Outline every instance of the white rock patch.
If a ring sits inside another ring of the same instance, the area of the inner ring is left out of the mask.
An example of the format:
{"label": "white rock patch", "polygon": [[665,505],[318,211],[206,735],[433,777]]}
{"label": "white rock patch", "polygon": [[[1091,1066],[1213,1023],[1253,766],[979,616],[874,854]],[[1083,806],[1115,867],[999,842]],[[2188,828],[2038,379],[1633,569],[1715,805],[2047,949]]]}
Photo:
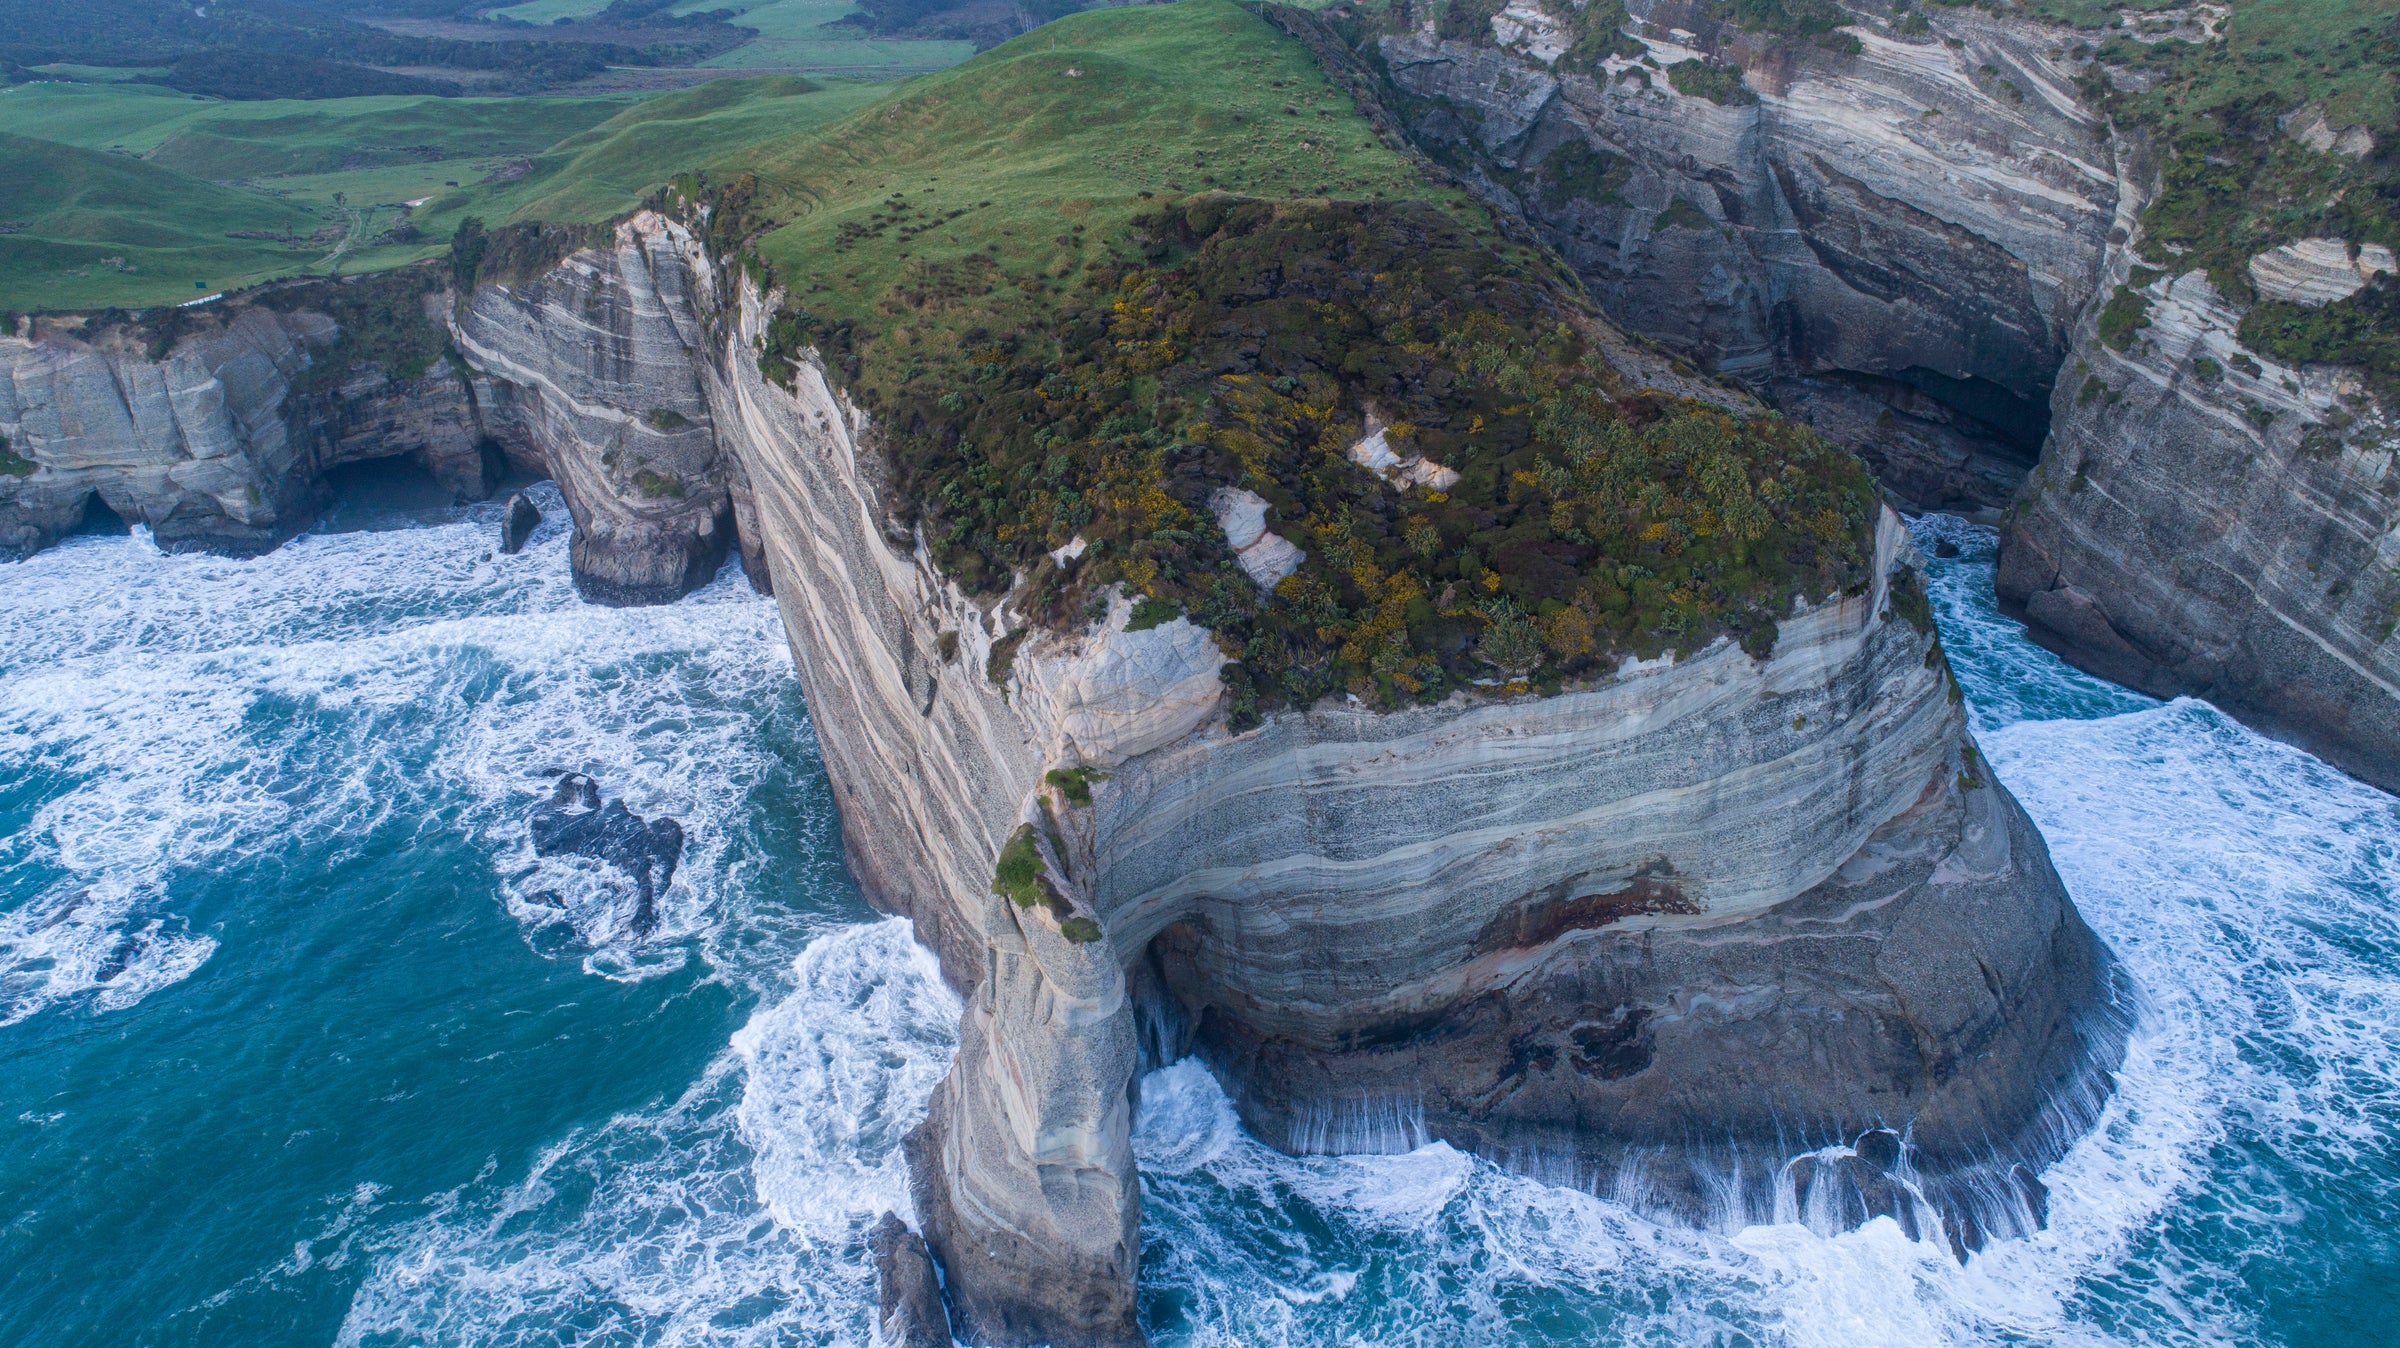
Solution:
{"label": "white rock patch", "polygon": [[1270,588],[1297,569],[1306,554],[1284,538],[1265,529],[1265,516],[1269,503],[1257,494],[1244,489],[1222,487],[1211,499],[1211,507],[1240,565],[1262,590]]}
{"label": "white rock patch", "polygon": [[2377,273],[2396,271],[2394,251],[2381,245],[2363,244],[2354,260],[2347,243],[2339,238],[2308,238],[2257,254],[2249,263],[2250,277],[2262,296],[2314,307],[2344,299],[2366,286]]}
{"label": "white rock patch", "polygon": [[1522,49],[1545,65],[1553,65],[1571,47],[1573,39],[1563,23],[1532,0],[1510,0],[1509,4],[1489,21],[1492,34],[1498,45]]}
{"label": "white rock patch", "polygon": [[1435,491],[1445,491],[1458,482],[1460,475],[1454,470],[1419,456],[1401,457],[1391,446],[1383,429],[1379,428],[1349,449],[1349,459],[1399,486],[1422,486]]}
{"label": "white rock patch", "polygon": [[1109,618],[1099,632],[1057,641],[1042,641],[1016,664],[1017,687],[1034,724],[1048,724],[1057,738],[1050,756],[1111,768],[1189,735],[1216,710],[1223,688],[1218,671],[1225,661],[1209,632],[1182,617],[1140,632],[1127,630],[1133,602],[1121,592],[1112,595]]}
{"label": "white rock patch", "polygon": [[2322,106],[2311,105],[2282,118],[2279,125],[2288,134],[2310,148],[2325,153],[2338,153],[2352,159],[2362,159],[2376,148],[2373,134],[2364,126],[2335,127],[2331,125]]}

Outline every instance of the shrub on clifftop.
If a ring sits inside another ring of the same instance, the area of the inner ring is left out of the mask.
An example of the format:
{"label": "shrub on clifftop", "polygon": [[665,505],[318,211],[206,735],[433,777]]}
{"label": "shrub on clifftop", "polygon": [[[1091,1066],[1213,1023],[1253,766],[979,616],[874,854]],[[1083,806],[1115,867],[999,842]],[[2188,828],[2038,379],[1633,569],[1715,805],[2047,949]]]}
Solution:
{"label": "shrub on clifftop", "polygon": [[[1741,420],[1715,408],[1627,389],[1588,341],[1589,319],[1433,209],[1411,203],[1270,203],[1204,195],[1140,218],[1143,264],[1091,272],[1048,332],[986,333],[958,367],[929,363],[881,399],[901,503],[949,574],[988,592],[1030,575],[1029,601],[1055,624],[1079,624],[1096,586],[1124,582],[1160,613],[1189,612],[1235,654],[1236,703],[1262,707],[1347,690],[1391,706],[1489,677],[1564,677],[1603,666],[1615,653],[1699,646],[1717,634],[1768,630],[1796,592],[1818,598],[1863,578],[1873,487],[1855,459],[1778,416]],[[1237,568],[1208,502],[1220,487],[1248,489],[1270,502],[1276,528],[1308,553],[1302,566],[1265,596]],[[1456,472],[1443,489],[1388,481],[1355,462],[1351,449],[1378,431],[1395,454]],[[1078,535],[1090,549],[1064,566],[1047,555]]]}

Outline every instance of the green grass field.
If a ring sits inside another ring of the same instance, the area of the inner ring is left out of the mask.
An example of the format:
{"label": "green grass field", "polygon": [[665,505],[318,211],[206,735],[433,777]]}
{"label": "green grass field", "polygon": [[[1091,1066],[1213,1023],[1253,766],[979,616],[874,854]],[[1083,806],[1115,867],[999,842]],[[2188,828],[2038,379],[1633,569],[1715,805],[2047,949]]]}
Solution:
{"label": "green grass field", "polygon": [[526,2],[490,11],[491,17],[509,19],[532,24],[550,24],[561,18],[578,19],[594,15],[606,7],[608,0],[526,0]]}
{"label": "green grass field", "polygon": [[[1266,198],[1426,196],[1480,219],[1464,193],[1438,190],[1377,138],[1347,95],[1330,84],[1306,51],[1226,0],[1184,0],[1172,6],[1091,11],[1068,17],[956,67],[906,84],[891,98],[815,135],[766,146],[747,160],[761,183],[761,209],[783,223],[761,241],[760,250],[817,313],[872,323],[877,299],[912,270],[973,254],[990,257],[1025,285],[1054,284],[1116,244],[1146,197],[1214,189]],[[900,223],[893,202],[908,203]]]}
{"label": "green grass field", "polygon": [[860,29],[823,27],[856,11],[850,0],[753,0],[724,7],[715,0],[686,0],[675,12],[684,13],[729,7],[741,10],[733,23],[759,32],[758,38],[708,61],[708,67],[726,69],[792,69],[888,78],[945,69],[973,55],[973,45],[967,42],[875,38]]}
{"label": "green grass field", "polygon": [[127,157],[0,132],[0,278],[0,308],[11,310],[149,305],[176,302],[302,270],[332,246],[306,242],[327,221],[299,206],[253,190],[211,183]]}
{"label": "green grass field", "polygon": [[720,80],[651,98],[534,156],[528,173],[512,182],[469,185],[439,194],[414,216],[429,239],[446,241],[461,219],[472,214],[494,224],[517,220],[581,223],[602,220],[626,211],[678,172],[731,169],[759,148],[831,122],[887,95],[890,86],[858,82],[819,82],[779,75]]}
{"label": "green grass field", "polygon": [[[723,79],[662,95],[494,99],[380,98],[222,103],[135,84],[35,83],[0,91],[0,178],[15,185],[0,222],[0,310],[149,306],[282,276],[398,266],[439,252],[461,217],[595,221],[626,210],[671,176],[833,120],[881,96],[889,86],[770,77]],[[80,181],[104,181],[118,212],[41,209],[46,186],[70,165]],[[426,202],[411,218],[421,237],[406,244],[376,244],[374,238],[401,221],[408,202]],[[329,228],[336,237],[304,246],[225,237],[231,231],[308,237]]]}

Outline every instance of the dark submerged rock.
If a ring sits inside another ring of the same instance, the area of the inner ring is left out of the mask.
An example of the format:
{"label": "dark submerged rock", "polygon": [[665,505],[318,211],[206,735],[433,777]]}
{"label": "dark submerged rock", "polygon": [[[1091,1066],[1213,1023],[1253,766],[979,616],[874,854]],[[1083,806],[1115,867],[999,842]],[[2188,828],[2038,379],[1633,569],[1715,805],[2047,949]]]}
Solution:
{"label": "dark submerged rock", "polygon": [[953,1341],[934,1265],[923,1239],[895,1214],[887,1211],[868,1235],[868,1245],[878,1273],[880,1341],[893,1348],[949,1348]]}
{"label": "dark submerged rock", "polygon": [[580,773],[562,775],[549,801],[535,808],[528,825],[537,856],[580,855],[604,862],[631,876],[639,885],[639,903],[630,928],[635,938],[647,937],[656,927],[655,895],[671,883],[683,849],[684,833],[679,821],[666,817],[646,821],[628,810],[621,800],[602,801],[597,781]]}
{"label": "dark submerged rock", "polygon": [[542,513],[523,492],[510,496],[501,528],[501,552],[512,555],[519,552],[542,521]]}

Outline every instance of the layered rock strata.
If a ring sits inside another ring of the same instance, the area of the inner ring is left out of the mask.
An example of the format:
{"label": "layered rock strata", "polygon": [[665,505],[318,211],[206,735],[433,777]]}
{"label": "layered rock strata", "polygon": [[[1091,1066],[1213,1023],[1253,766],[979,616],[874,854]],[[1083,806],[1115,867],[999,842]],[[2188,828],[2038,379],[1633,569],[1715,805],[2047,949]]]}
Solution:
{"label": "layered rock strata", "polygon": [[[2031,1172],[2072,1138],[2104,1089],[2121,1030],[2106,955],[2066,898],[2023,812],[1982,769],[1931,634],[1894,615],[1889,586],[1913,584],[1904,534],[1887,514],[1878,535],[1874,585],[1799,608],[1763,663],[1726,644],[1548,698],[1461,699],[1389,716],[1327,703],[1233,734],[1207,633],[1183,619],[1135,631],[1121,596],[1104,619],[1073,633],[1035,629],[942,576],[893,521],[873,434],[813,361],[784,384],[761,377],[754,357],[767,307],[754,294],[714,319],[728,332],[702,377],[720,447],[740,462],[859,881],[880,906],[907,914],[966,1000],[959,1052],[909,1145],[916,1207],[965,1339],[977,1343],[1138,1344],[1139,1187],[1129,1130],[1143,1066],[1198,1051],[1230,1090],[1250,1127],[1295,1150],[1385,1149],[1443,1137],[1503,1162],[1706,1221],[1769,1215],[1795,1194],[1794,1150],[1821,1207],[1905,1217],[1961,1238],[2024,1229],[2039,1219]],[[1013,837],[1040,855],[1042,902],[1020,908],[995,890],[994,867]],[[1906,1129],[1905,1160],[1863,1134]]]}
{"label": "layered rock strata", "polygon": [[162,356],[151,356],[139,331],[115,331],[87,339],[74,326],[43,320],[0,342],[0,551],[24,555],[80,526],[95,503],[150,528],[161,545],[250,553],[272,547],[306,525],[323,503],[323,476],[348,463],[404,457],[464,500],[486,497],[508,471],[555,478],[576,524],[571,550],[575,580],[586,597],[605,603],[668,602],[711,580],[736,537],[736,518],[748,502],[738,467],[719,454],[696,371],[704,339],[683,286],[691,239],[647,216],[618,228],[613,247],[584,250],[525,287],[483,286],[455,313],[447,292],[426,296],[460,354],[407,381],[362,362],[335,386],[297,393],[295,382],[333,349],[341,331],[325,314],[240,301],[204,316]]}
{"label": "layered rock strata", "polygon": [[[2130,242],[2158,167],[2139,138],[2118,139],[2076,99],[2081,43],[2058,30],[1969,10],[1925,9],[1915,37],[1879,6],[1854,6],[1856,54],[1746,34],[1679,0],[1631,5],[1645,56],[1577,67],[1562,22],[1539,5],[1517,0],[1470,40],[1444,36],[1434,22],[1372,39],[1377,76],[1363,83],[1413,141],[1544,233],[1619,323],[1774,396],[1783,410],[1861,452],[1900,501],[1992,522],[2022,488],[2003,538],[2002,601],[2041,641],[2088,670],[2158,695],[2194,693],[2379,785],[2400,790],[2400,601],[2393,414],[2350,370],[2289,368],[2240,348],[2237,310],[2195,274],[2146,281],[2150,324],[2123,350],[2097,341],[2097,310],[2131,269]],[[2262,253],[2248,269],[2262,296],[2315,305],[2355,293],[2394,265],[2387,247],[2306,238]],[[1754,103],[1679,94],[1663,68],[1698,59],[1737,68]],[[1350,60],[1317,24],[1316,45],[1331,64]]]}
{"label": "layered rock strata", "polygon": [[576,583],[585,597],[612,605],[668,602],[710,581],[735,540],[734,495],[695,372],[705,340],[683,288],[692,269],[690,236],[646,214],[618,228],[611,248],[579,250],[553,270],[522,286],[480,286],[452,324],[453,341],[475,371],[475,391],[489,431],[514,456],[543,463],[558,485],[576,524],[570,551]]}
{"label": "layered rock strata", "polygon": [[2200,272],[2155,277],[2143,287],[2148,321],[2121,350],[2099,340],[2092,324],[2055,398],[2054,430],[2040,470],[2028,480],[2003,532],[1999,598],[2039,641],[2087,670],[2158,696],[2194,694],[2387,790],[2400,790],[2400,421],[2351,370],[2287,366],[2244,349],[2234,334],[2241,316]]}
{"label": "layered rock strata", "polygon": [[[1915,37],[1861,14],[1856,55],[1740,33],[1699,6],[1668,0],[1631,4],[1643,57],[1570,60],[1561,22],[1539,5],[1519,0],[1470,40],[1442,36],[1435,21],[1377,38],[1372,50],[1396,95],[1389,102],[1411,139],[1532,224],[1571,263],[1611,317],[1711,370],[1760,390],[1866,457],[1890,490],[1912,506],[1993,518],[2038,454],[2053,380],[2067,354],[2075,318],[2095,289],[2119,187],[2105,125],[2077,104],[2070,42],[2054,29],[1960,9],[1926,9],[1932,27]],[[1662,68],[1697,59],[1738,65],[1753,101],[1721,102],[1678,92]]]}
{"label": "layered rock strata", "polygon": [[334,344],[339,328],[323,314],[247,305],[214,316],[153,359],[136,333],[94,334],[44,320],[0,339],[0,430],[10,457],[30,470],[0,473],[0,555],[33,553],[79,527],[97,502],[125,521],[146,525],[160,545],[255,553],[272,547],[306,525],[319,507],[323,474],[348,463],[405,457],[460,497],[480,499],[494,487],[501,467],[488,451],[467,383],[446,360],[416,379],[399,380],[375,365],[360,365],[339,387],[305,397],[292,394],[293,382]]}

